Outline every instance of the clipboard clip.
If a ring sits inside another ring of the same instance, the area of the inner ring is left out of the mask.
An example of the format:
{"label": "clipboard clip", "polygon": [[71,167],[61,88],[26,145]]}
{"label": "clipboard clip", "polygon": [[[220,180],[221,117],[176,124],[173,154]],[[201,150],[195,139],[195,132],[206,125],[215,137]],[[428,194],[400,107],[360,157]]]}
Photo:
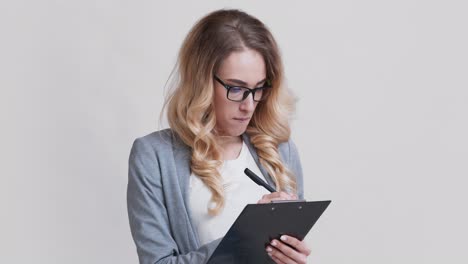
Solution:
{"label": "clipboard clip", "polygon": [[306,200],[304,199],[301,199],[297,200],[273,200],[270,202],[271,204],[276,203],[284,203],[299,202],[306,202]]}

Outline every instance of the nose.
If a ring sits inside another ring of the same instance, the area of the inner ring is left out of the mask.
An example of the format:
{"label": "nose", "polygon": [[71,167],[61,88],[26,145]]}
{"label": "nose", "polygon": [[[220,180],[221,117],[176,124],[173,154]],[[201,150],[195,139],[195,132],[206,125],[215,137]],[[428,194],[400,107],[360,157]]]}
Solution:
{"label": "nose", "polygon": [[240,104],[240,109],[241,111],[252,112],[255,108],[256,103],[253,99],[253,96],[251,92]]}

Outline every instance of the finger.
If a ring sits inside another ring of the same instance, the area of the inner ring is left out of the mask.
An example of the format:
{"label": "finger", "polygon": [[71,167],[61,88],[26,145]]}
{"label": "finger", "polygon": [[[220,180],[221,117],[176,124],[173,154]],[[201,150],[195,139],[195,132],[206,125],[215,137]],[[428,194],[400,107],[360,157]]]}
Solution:
{"label": "finger", "polygon": [[267,203],[276,200],[292,200],[293,198],[290,194],[280,191],[282,192],[275,192],[270,194],[266,194],[262,196],[262,198],[256,203]]}
{"label": "finger", "polygon": [[292,200],[293,198],[294,197],[290,194],[285,192],[280,192],[280,197],[286,200]]}
{"label": "finger", "polygon": [[282,242],[292,246],[293,247],[299,252],[304,254],[307,256],[309,256],[311,254],[311,250],[310,250],[305,242],[306,241],[302,241],[294,237],[285,235],[282,235],[280,238]]}
{"label": "finger", "polygon": [[262,196],[262,199],[270,199],[279,197],[283,194],[280,192],[275,192],[267,194],[266,194]]}
{"label": "finger", "polygon": [[284,254],[279,250],[276,248],[272,246],[268,246],[267,249],[268,255],[277,263],[291,264],[296,263],[296,262]]}
{"label": "finger", "polygon": [[261,204],[264,203],[269,203],[275,198],[272,198],[266,195],[264,195],[257,203]]}
{"label": "finger", "polygon": [[[281,260],[283,261],[287,261],[287,263],[290,263],[288,259],[295,261],[292,263],[306,263],[307,259],[306,255],[302,253],[297,251],[286,244],[283,243],[278,240],[274,239],[270,244],[283,254],[279,255],[280,254],[273,254]],[[281,255],[284,255],[284,258],[281,257]]]}
{"label": "finger", "polygon": [[275,198],[290,199],[291,197],[291,195],[285,192],[281,191],[279,192],[275,192],[268,195],[266,196],[269,196],[271,198]]}
{"label": "finger", "polygon": [[275,263],[280,264],[288,264],[282,261],[278,258],[276,256],[269,254],[269,256],[273,259]]}
{"label": "finger", "polygon": [[288,198],[282,197],[274,197],[276,198],[271,198],[271,201],[287,200],[294,200],[290,198],[292,197],[286,197]]}

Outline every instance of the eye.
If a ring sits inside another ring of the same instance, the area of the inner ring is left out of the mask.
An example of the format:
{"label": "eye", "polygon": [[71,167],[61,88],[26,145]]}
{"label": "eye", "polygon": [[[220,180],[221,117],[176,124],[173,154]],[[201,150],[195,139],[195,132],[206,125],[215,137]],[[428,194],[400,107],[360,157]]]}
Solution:
{"label": "eye", "polygon": [[229,92],[232,93],[241,93],[243,89],[240,87],[231,87]]}

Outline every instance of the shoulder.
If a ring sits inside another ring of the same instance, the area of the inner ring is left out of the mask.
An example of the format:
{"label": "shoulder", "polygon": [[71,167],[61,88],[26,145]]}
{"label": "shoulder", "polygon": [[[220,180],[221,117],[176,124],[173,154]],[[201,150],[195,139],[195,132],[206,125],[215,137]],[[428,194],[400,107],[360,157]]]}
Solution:
{"label": "shoulder", "polygon": [[170,129],[165,129],[163,130],[159,130],[137,138],[134,140],[131,151],[131,155],[138,155],[142,154],[154,156],[158,156],[165,153],[172,152],[175,147],[180,148],[185,146],[176,134]]}
{"label": "shoulder", "polygon": [[171,129],[163,129],[165,130],[161,130],[153,132],[135,139],[134,143],[141,144],[157,145],[166,144],[170,144],[172,140],[173,134],[174,134]]}
{"label": "shoulder", "polygon": [[170,148],[177,145],[183,144],[182,142],[176,134],[175,132],[168,128],[168,129],[159,130],[137,138],[134,141],[133,145],[139,146],[144,145],[148,147],[149,146],[153,147],[154,148]]}

